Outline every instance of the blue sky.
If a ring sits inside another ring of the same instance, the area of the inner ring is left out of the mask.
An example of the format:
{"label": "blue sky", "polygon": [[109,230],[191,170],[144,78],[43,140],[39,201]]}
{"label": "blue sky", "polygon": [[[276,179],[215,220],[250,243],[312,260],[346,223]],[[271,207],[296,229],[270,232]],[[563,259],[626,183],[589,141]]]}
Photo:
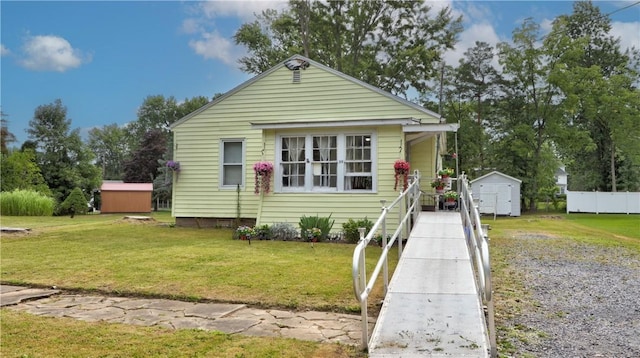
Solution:
{"label": "blue sky", "polygon": [[[134,2],[122,1],[49,1],[39,2],[2,0],[0,4],[1,27],[0,88],[1,107],[9,123],[9,129],[18,139],[18,145],[28,138],[26,130],[37,106],[51,103],[59,97],[67,108],[73,128],[80,128],[84,134],[91,128],[116,123],[122,125],[136,119],[136,110],[148,95],[174,96],[178,100],[202,95],[210,98],[216,93],[226,92],[251,77],[238,69],[237,60],[245,53],[244,49],[233,44],[232,36],[242,23],[254,20],[253,14],[267,8],[283,8],[282,1],[138,1]],[[567,1],[432,1],[434,8],[450,5],[455,13],[463,15],[465,29],[455,50],[446,55],[447,62],[454,63],[477,39],[495,45],[498,41],[509,41],[512,32],[526,17],[532,17],[546,32],[555,16],[571,13],[573,2]],[[623,45],[640,47],[640,4],[612,14],[613,34],[621,37]],[[638,1],[595,1],[603,13],[611,13]]]}

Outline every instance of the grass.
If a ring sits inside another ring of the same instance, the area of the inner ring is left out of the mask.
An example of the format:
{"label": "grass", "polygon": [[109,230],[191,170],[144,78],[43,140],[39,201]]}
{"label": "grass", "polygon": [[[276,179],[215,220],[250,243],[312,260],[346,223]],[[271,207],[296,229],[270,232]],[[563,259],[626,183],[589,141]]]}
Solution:
{"label": "grass", "polygon": [[[32,228],[34,233],[27,235],[3,235],[0,262],[3,283],[28,284],[146,296],[159,296],[193,300],[207,300],[251,303],[255,305],[353,312],[359,310],[352,293],[351,272],[352,245],[316,243],[313,249],[308,243],[268,241],[232,241],[230,230],[171,228],[172,218],[166,213],[153,214],[156,224],[144,224],[122,221],[122,215],[83,215],[74,217],[1,217],[3,226]],[[179,331],[41,317],[2,309],[2,356],[178,356],[255,357],[361,357],[362,353],[351,347],[285,339],[240,336],[189,330]],[[523,311],[537,308],[523,282],[521,271],[511,263],[510,257],[519,247],[515,235],[538,235],[546,237],[545,244],[560,245],[576,241],[592,245],[623,247],[640,256],[639,216],[635,215],[545,214],[483,220],[490,225],[491,250],[500,353],[511,356],[515,349],[511,340],[530,341],[544,339],[544,332],[507,323]],[[379,287],[369,302],[377,302],[381,297]],[[372,256],[367,261],[370,270],[376,262]],[[397,254],[392,252],[390,258],[395,268]],[[371,247],[368,254],[379,252],[379,248]]]}
{"label": "grass", "polygon": [[[3,226],[33,227],[33,233],[27,236],[3,236],[2,241],[1,273],[3,282],[14,284],[52,286],[70,290],[96,291],[119,294],[165,297],[192,300],[207,300],[244,303],[264,307],[359,312],[359,305],[353,296],[351,265],[354,246],[338,244],[273,241],[246,241],[232,240],[232,230],[225,229],[171,228],[169,214],[161,213],[154,224],[134,223],[122,220],[122,215],[95,215],[49,218],[3,217]],[[371,303],[381,299],[381,288],[374,292]],[[368,251],[373,257],[380,249],[376,247]],[[372,269],[375,263],[372,257],[368,262]]]}
{"label": "grass", "polygon": [[[511,256],[520,250],[522,241],[512,239],[521,235],[529,235],[537,245],[554,246],[563,249],[564,254],[571,258],[570,246],[577,242],[585,244],[606,247],[621,247],[629,251],[630,255],[640,256],[640,216],[619,214],[546,214],[524,215],[520,217],[500,217],[495,221],[489,218],[483,218],[483,222],[490,224],[491,254],[493,278],[493,286],[495,290],[496,319],[499,351],[503,356],[514,356],[515,350],[512,341],[532,342],[545,338],[545,333],[513,323],[513,319],[523,312],[537,309],[538,303],[533,300],[529,291],[525,286],[522,271],[511,263]],[[544,240],[535,240],[536,236]]]}
{"label": "grass", "polygon": [[0,196],[0,211],[5,215],[21,215],[44,216],[50,216],[53,214],[55,203],[54,199],[46,196],[35,191],[23,190],[16,190],[9,192],[3,192]]}
{"label": "grass", "polygon": [[[231,229],[204,229],[172,227],[173,220],[167,212],[153,213],[155,221],[150,224],[123,220],[123,215],[81,215],[73,217],[2,217],[2,226],[32,228],[31,234],[3,235],[0,262],[2,283],[38,286],[56,286],[61,289],[135,296],[162,297],[196,301],[237,302],[262,307],[275,307],[299,310],[327,310],[359,314],[360,307],[353,294],[351,267],[354,245],[326,243],[314,243],[271,241],[233,241]],[[359,357],[363,355],[358,349],[338,344],[324,344],[280,338],[246,337],[199,331],[178,331],[40,317],[3,309],[1,322],[2,340],[2,356],[180,356],[251,357]],[[382,289],[380,284],[370,295],[370,312],[375,312],[382,297]],[[381,248],[371,247],[368,251],[368,272],[372,271]],[[397,262],[397,251],[390,254],[390,267],[394,268]]]}
{"label": "grass", "polygon": [[248,358],[255,357],[323,357],[356,357],[363,356],[356,347],[334,344],[322,344],[314,342],[290,339],[242,336],[196,330],[172,330],[155,327],[145,327],[107,323],[89,323],[68,318],[41,317],[3,309],[1,337],[2,344],[1,353],[3,357],[178,357],[182,356],[231,358],[242,357]]}

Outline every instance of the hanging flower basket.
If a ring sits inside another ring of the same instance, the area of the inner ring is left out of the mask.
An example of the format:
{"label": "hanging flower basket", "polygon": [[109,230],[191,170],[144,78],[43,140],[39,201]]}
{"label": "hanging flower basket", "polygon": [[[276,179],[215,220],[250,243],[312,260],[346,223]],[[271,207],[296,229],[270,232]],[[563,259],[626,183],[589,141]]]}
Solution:
{"label": "hanging flower basket", "polygon": [[180,171],[180,162],[170,160],[166,162],[166,164],[167,168],[176,173],[179,173]]}
{"label": "hanging flower basket", "polygon": [[270,183],[274,168],[271,162],[262,161],[260,162],[256,162],[253,167],[255,174],[255,194],[259,194],[261,191],[265,194],[268,194],[270,191]]}
{"label": "hanging flower basket", "polygon": [[410,164],[406,161],[402,160],[398,160],[394,163],[395,179],[394,190],[397,190],[399,180],[402,180],[403,190],[406,190],[408,186],[408,176],[410,168]]}

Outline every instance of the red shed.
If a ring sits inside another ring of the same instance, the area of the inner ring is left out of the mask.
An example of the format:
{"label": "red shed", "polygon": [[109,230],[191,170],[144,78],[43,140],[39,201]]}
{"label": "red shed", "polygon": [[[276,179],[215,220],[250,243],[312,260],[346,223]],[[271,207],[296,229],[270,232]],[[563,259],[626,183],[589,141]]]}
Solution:
{"label": "red shed", "polygon": [[147,213],[151,212],[152,204],[153,183],[132,183],[110,182],[104,182],[101,187],[101,213]]}

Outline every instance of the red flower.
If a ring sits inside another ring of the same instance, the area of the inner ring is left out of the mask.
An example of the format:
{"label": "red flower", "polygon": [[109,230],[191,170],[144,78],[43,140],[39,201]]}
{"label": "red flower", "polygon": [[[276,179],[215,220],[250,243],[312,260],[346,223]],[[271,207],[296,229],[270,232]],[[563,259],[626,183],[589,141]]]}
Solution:
{"label": "red flower", "polygon": [[408,186],[408,176],[410,168],[410,164],[407,162],[403,160],[397,160],[394,164],[395,177],[395,181],[394,190],[398,189],[397,188],[399,178],[402,177],[403,181],[403,187],[405,191]]}

